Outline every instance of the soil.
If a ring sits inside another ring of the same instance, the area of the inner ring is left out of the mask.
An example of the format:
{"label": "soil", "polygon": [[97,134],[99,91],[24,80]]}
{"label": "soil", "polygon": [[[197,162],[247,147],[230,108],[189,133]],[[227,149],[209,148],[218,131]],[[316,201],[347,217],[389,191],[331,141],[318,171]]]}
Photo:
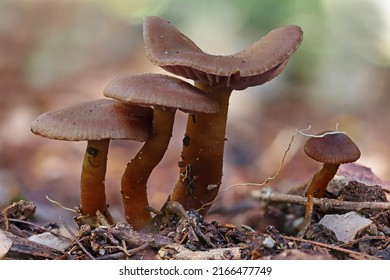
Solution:
{"label": "soil", "polygon": [[[69,240],[58,232],[58,225],[52,223],[45,226],[34,225],[33,216],[36,209],[34,203],[22,201],[15,203],[4,209],[0,218],[0,226],[7,239],[12,240],[12,244],[5,256],[6,259],[117,259],[234,259],[238,260],[261,259],[390,259],[390,210],[385,192],[379,185],[369,186],[352,180],[340,190],[338,197],[328,193],[325,199],[336,200],[340,203],[346,202],[378,202],[385,203],[386,209],[369,208],[353,209],[373,222],[368,226],[362,228],[350,242],[339,241],[334,232],[318,222],[326,213],[342,214],[348,211],[329,208],[325,210],[315,206],[310,223],[304,232],[299,231],[306,207],[288,202],[270,202],[261,206],[264,219],[269,222],[275,220],[274,224],[270,223],[263,231],[254,230],[249,225],[236,225],[215,221],[207,221],[195,210],[185,211],[181,205],[175,202],[167,201],[154,217],[152,221],[140,231],[133,230],[131,226],[125,223],[107,224],[103,216],[94,221],[77,217],[78,233],[72,233],[68,226],[64,224],[74,238]],[[55,249],[30,240],[32,235],[39,235],[45,232],[50,232],[61,240],[66,239],[69,243],[63,250]],[[293,192],[302,192],[302,187]]]}

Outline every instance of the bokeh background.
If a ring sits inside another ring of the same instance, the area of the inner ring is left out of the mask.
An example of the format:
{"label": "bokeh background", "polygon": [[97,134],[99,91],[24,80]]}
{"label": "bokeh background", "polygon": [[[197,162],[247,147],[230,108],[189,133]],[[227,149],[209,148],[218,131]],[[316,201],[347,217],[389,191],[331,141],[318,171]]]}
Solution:
{"label": "bokeh background", "polygon": [[[310,134],[338,127],[349,134],[363,151],[359,163],[368,166],[382,179],[390,179],[390,94],[390,2],[386,0],[278,0],[216,0],[210,1],[188,0],[99,1],[23,0],[0,0],[0,207],[20,198],[32,201],[37,205],[36,219],[41,223],[58,222],[61,215],[71,224],[74,214],[47,201],[46,196],[70,208],[78,205],[80,169],[86,143],[57,141],[35,136],[30,131],[30,123],[41,113],[92,99],[101,98],[103,89],[113,78],[127,73],[164,72],[146,59],[142,37],[142,17],[149,15],[158,15],[168,20],[208,53],[225,55],[240,51],[274,28],[289,24],[299,24],[304,31],[304,41],[282,74],[268,84],[232,93],[227,132],[223,183],[222,190],[235,183],[261,182],[275,173],[291,138],[296,130],[311,126]],[[149,184],[150,206],[161,208],[178,176],[178,163],[186,116],[179,111],[176,118],[174,134],[166,156],[153,174]],[[267,185],[284,192],[307,181],[320,165],[306,157],[302,149],[305,137],[298,135],[294,141],[278,177]],[[123,220],[119,190],[120,179],[126,164],[142,145],[129,141],[112,141],[110,146],[106,184],[110,208],[117,220]],[[221,193],[211,211],[210,218],[217,218],[225,222],[242,223],[256,203],[250,197],[251,187],[235,187]]]}

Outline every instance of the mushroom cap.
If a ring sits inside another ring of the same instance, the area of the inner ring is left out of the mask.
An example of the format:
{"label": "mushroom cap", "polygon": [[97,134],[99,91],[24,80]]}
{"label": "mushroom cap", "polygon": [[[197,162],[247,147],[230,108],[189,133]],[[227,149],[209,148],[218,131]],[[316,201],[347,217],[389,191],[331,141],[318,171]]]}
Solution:
{"label": "mushroom cap", "polygon": [[153,109],[108,99],[98,99],[63,108],[59,110],[47,112],[37,117],[31,124],[31,131],[35,134],[54,139],[61,140],[76,141],[91,140],[114,139],[128,139],[140,141],[146,141],[149,137],[151,129],[153,114]]}
{"label": "mushroom cap", "polygon": [[310,137],[306,142],[304,146],[304,150],[306,154],[310,157],[315,160],[323,163],[334,164],[341,164],[345,163],[354,162],[360,158],[360,151],[356,144],[344,133],[340,132],[338,133],[334,133],[326,134],[321,137]]}
{"label": "mushroom cap", "polygon": [[295,25],[291,25],[275,29],[266,35],[246,49],[233,55],[221,56],[207,54],[202,51],[197,45],[168,22],[159,17],[153,16],[144,17],[143,24],[143,35],[148,59],[153,63],[172,73],[207,84],[220,87],[229,87],[240,90],[248,87],[262,84],[276,77],[284,68],[287,64],[288,59],[291,55],[299,46],[303,38],[303,33],[300,27]]}
{"label": "mushroom cap", "polygon": [[199,89],[180,79],[166,75],[149,73],[147,74],[125,75],[113,80],[104,90],[104,95],[118,100],[130,102],[146,106],[154,106],[179,109],[186,112],[191,112],[214,113],[218,112],[219,106],[216,100]]}

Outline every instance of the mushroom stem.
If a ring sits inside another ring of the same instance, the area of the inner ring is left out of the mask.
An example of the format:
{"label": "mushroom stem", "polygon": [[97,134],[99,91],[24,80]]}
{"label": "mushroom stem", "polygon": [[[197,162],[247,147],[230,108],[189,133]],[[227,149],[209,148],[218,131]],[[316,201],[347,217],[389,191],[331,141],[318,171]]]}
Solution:
{"label": "mushroom stem", "polygon": [[140,229],[151,220],[151,213],[145,209],[148,205],[149,207],[147,196],[147,182],[153,170],[163,157],[167,149],[171,137],[174,122],[175,110],[169,109],[163,109],[155,108],[154,113],[152,132],[150,137],[145,143],[141,149],[133,159],[128,163],[125,171],[122,177],[121,188],[122,198],[124,206],[126,221],[133,226],[134,229]]}
{"label": "mushroom stem", "polygon": [[233,89],[224,87],[219,88],[196,82],[195,86],[214,97],[218,103],[220,108],[218,113],[212,114],[196,113],[189,115],[187,123],[185,138],[183,140],[182,160],[179,165],[180,169],[180,175],[172,194],[171,199],[180,203],[187,209],[199,209],[201,214],[206,214],[217,194],[221,183],[222,175],[224,147],[229,98]]}
{"label": "mushroom stem", "polygon": [[307,195],[310,196],[310,195],[316,198],[320,198],[324,197],[325,191],[328,184],[330,182],[337,172],[339,165],[340,164],[334,164],[324,163],[322,168],[314,174],[312,178],[308,187]]}
{"label": "mushroom stem", "polygon": [[113,223],[112,218],[108,211],[107,207],[105,189],[105,179],[108,149],[110,140],[108,139],[101,140],[88,140],[87,146],[82,166],[81,181],[80,187],[81,189],[80,201],[81,209],[81,214],[84,215],[96,216],[98,210],[107,218],[110,223]]}

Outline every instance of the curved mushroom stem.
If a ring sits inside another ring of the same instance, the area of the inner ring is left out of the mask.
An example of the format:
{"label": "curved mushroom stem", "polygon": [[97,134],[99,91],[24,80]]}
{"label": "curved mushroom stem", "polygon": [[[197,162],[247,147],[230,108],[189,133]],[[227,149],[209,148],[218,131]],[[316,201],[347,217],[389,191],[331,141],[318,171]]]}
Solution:
{"label": "curved mushroom stem", "polygon": [[162,159],[167,149],[171,137],[174,122],[175,112],[177,110],[155,108],[154,113],[152,132],[150,137],[145,143],[141,149],[133,159],[128,163],[125,171],[122,177],[121,188],[122,198],[124,206],[126,221],[133,226],[136,230],[141,228],[151,220],[151,213],[145,209],[148,205],[149,207],[147,196],[147,182],[151,173],[155,167]]}
{"label": "curved mushroom stem", "polygon": [[222,178],[223,158],[228,107],[229,99],[232,89],[228,88],[218,88],[195,82],[195,86],[214,97],[218,103],[220,108],[219,112],[215,114],[196,113],[188,116],[185,138],[183,140],[182,160],[179,165],[180,169],[180,175],[172,194],[171,199],[180,203],[187,209],[199,209],[201,214],[206,214],[211,205],[218,193]]}
{"label": "curved mushroom stem", "polygon": [[96,216],[96,212],[99,210],[107,219],[110,223],[114,223],[107,207],[105,189],[105,179],[108,149],[110,140],[108,139],[103,140],[93,140],[88,141],[86,151],[84,157],[82,168],[80,188],[81,188],[80,200],[81,210],[81,214],[84,215]]}
{"label": "curved mushroom stem", "polygon": [[324,163],[322,168],[313,175],[313,177],[310,182],[308,188],[307,195],[310,196],[310,195],[316,198],[320,198],[324,197],[326,188],[329,182],[330,182],[337,172],[339,165],[340,164],[332,164]]}

